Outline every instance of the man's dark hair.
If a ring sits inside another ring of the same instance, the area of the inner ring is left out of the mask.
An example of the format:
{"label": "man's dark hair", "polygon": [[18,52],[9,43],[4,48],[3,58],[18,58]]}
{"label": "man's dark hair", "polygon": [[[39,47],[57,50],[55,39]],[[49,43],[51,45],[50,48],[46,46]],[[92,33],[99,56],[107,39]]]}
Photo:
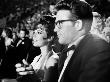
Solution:
{"label": "man's dark hair", "polygon": [[56,9],[59,10],[63,10],[63,9],[67,10],[71,10],[73,14],[77,16],[78,19],[93,19],[92,10],[92,9],[88,3],[83,1],[75,0],[74,0],[70,3],[65,2],[67,1],[62,1],[56,4]]}
{"label": "man's dark hair", "polygon": [[27,35],[29,34],[29,31],[26,29],[20,29],[19,32],[20,34],[20,31],[24,31],[26,36]]}

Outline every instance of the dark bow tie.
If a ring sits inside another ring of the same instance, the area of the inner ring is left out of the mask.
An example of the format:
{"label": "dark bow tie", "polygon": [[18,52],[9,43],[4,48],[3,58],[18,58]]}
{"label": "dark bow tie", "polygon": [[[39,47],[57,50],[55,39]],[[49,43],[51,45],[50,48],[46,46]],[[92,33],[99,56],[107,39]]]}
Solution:
{"label": "dark bow tie", "polygon": [[75,49],[75,45],[70,46],[72,47],[67,48],[67,45],[66,48],[63,49],[61,53],[63,53],[67,52],[71,50],[74,50]]}
{"label": "dark bow tie", "polygon": [[66,45],[65,47],[62,51],[62,52],[58,54],[59,56],[59,62],[58,64],[59,70],[60,73],[62,69],[66,58],[67,58],[67,52],[71,50],[74,50],[75,49],[75,45],[72,45],[72,46],[68,48]]}

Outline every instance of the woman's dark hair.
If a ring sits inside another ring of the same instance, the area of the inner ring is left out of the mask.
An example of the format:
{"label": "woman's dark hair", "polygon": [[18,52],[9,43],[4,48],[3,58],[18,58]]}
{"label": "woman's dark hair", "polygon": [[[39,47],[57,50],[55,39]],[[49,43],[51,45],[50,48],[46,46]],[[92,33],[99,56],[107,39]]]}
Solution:
{"label": "woman's dark hair", "polygon": [[56,34],[54,31],[54,26],[55,28],[54,22],[55,24],[55,18],[54,18],[50,16],[42,16],[38,22],[36,23],[34,27],[35,27],[36,30],[37,25],[40,24],[44,25],[46,29],[47,34],[47,38],[51,38],[49,37],[57,35]]}
{"label": "woman's dark hair", "polygon": [[12,30],[8,28],[4,28],[3,31],[5,31],[7,37],[12,38]]}

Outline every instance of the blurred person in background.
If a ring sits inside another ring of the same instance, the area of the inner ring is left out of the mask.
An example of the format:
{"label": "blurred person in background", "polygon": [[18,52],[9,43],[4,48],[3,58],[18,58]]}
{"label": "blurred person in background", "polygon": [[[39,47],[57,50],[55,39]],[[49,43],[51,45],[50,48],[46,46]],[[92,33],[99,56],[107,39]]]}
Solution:
{"label": "blurred person in background", "polygon": [[110,18],[109,16],[106,20],[105,25],[103,32],[106,38],[106,40],[110,45]]}
{"label": "blurred person in background", "polygon": [[91,31],[89,31],[93,34],[97,35],[103,39],[106,40],[106,38],[104,34],[102,32],[104,28],[102,24],[103,24],[102,18],[100,14],[97,12],[92,12],[93,14],[93,22],[91,27]]}
{"label": "blurred person in background", "polygon": [[12,34],[13,44],[16,48],[17,41],[18,43],[18,38],[17,33],[13,31]]}
{"label": "blurred person in background", "polygon": [[56,14],[55,4],[53,3],[52,2],[49,6],[50,15],[54,17]]}
{"label": "blurred person in background", "polygon": [[29,29],[29,39],[31,39],[32,41],[33,35],[33,29]]}
{"label": "blurred person in background", "polygon": [[18,41],[16,45],[16,54],[18,57],[17,56],[18,60],[17,58],[18,62],[20,62],[24,59],[27,59],[28,55],[28,53],[32,45],[32,42],[27,36],[28,31],[25,29],[20,29],[19,32],[19,37]]}
{"label": "blurred person in background", "polygon": [[5,50],[3,55],[2,53],[2,61],[0,67],[0,79],[4,80],[5,79],[11,79],[16,78],[17,74],[16,72],[15,65],[17,63],[16,60],[15,47],[13,45],[12,33],[11,29],[7,28],[3,28],[2,35],[2,36],[4,40],[4,44],[6,44],[4,46]]}

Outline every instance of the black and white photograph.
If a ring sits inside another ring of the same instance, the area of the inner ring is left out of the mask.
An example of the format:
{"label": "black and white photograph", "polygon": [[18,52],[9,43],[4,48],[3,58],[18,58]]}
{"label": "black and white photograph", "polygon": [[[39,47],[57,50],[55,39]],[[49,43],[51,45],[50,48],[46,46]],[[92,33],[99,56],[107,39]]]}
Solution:
{"label": "black and white photograph", "polygon": [[0,82],[110,82],[110,0],[0,0]]}

